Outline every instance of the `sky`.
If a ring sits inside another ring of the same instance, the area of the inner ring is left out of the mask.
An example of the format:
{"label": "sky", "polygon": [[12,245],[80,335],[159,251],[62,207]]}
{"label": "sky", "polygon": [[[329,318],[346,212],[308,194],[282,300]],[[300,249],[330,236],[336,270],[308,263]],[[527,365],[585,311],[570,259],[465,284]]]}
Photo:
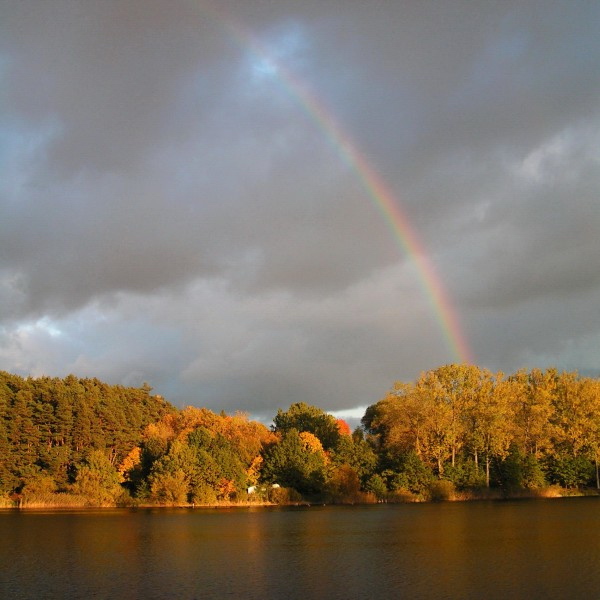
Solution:
{"label": "sky", "polygon": [[138,386],[145,382],[177,406],[195,405],[269,420],[278,410],[302,401],[343,416],[356,416],[383,397],[395,381],[414,381],[421,372],[449,363],[471,362],[495,372],[550,366],[595,377],[600,371],[600,3],[574,0],[514,1],[302,0],[102,0],[0,0],[0,369],[24,376],[96,377],[109,383]]}

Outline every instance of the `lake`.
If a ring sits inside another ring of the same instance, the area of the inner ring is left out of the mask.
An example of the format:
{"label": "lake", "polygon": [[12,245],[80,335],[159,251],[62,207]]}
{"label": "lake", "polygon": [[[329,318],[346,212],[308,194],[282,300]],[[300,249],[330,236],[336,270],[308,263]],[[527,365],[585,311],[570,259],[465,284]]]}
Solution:
{"label": "lake", "polygon": [[445,598],[453,599],[590,598],[600,595],[600,497],[517,501],[327,507],[208,509],[122,509],[50,512],[0,510],[0,599],[150,599],[239,598],[274,599]]}

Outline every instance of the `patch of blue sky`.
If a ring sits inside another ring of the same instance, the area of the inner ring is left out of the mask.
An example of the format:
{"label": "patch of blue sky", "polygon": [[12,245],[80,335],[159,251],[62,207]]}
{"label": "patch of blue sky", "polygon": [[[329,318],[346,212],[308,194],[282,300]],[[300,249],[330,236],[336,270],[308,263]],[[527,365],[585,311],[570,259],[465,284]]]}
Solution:
{"label": "patch of blue sky", "polygon": [[23,191],[35,169],[36,163],[42,163],[50,143],[60,135],[62,128],[58,120],[48,120],[43,124],[32,127],[27,126],[22,119],[16,116],[5,115],[0,121],[0,138],[4,141],[0,145],[0,194],[5,201],[17,202],[21,199]]}
{"label": "patch of blue sky", "polygon": [[248,49],[244,68],[250,71],[254,84],[269,83],[279,78],[281,69],[285,68],[297,73],[303,70],[307,65],[306,59],[310,44],[304,28],[296,22],[288,22],[262,37],[244,44]]}

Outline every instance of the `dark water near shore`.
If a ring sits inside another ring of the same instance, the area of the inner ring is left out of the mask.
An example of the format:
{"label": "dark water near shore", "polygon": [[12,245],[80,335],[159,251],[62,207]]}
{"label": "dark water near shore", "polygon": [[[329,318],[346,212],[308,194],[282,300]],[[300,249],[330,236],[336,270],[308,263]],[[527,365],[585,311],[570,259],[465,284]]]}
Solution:
{"label": "dark water near shore", "polygon": [[184,509],[45,512],[0,511],[0,599],[98,598],[114,599],[271,598],[299,599],[408,598],[504,598],[600,598],[600,498],[575,498],[546,500],[348,507],[326,507],[189,510]]}

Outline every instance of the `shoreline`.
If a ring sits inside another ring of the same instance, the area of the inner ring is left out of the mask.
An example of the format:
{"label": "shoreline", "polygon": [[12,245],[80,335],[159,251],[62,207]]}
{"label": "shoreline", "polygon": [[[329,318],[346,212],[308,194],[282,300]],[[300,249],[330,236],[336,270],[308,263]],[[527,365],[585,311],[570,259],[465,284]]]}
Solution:
{"label": "shoreline", "polygon": [[451,497],[440,499],[427,499],[416,497],[402,500],[398,499],[381,500],[377,502],[346,502],[306,501],[283,503],[277,503],[262,501],[252,502],[246,501],[203,504],[192,503],[178,504],[133,503],[126,505],[93,505],[86,502],[78,503],[72,503],[34,502],[22,504],[8,502],[0,506],[0,511],[66,511],[70,510],[89,511],[124,509],[134,510],[139,509],[169,509],[210,510],[245,508],[336,506],[365,506],[379,504],[433,504],[463,502],[498,502],[514,500],[537,500],[567,498],[600,497],[600,490],[594,489],[570,490],[552,487],[539,490],[521,490],[510,493],[504,493],[500,490],[493,490],[487,494],[458,492]]}

